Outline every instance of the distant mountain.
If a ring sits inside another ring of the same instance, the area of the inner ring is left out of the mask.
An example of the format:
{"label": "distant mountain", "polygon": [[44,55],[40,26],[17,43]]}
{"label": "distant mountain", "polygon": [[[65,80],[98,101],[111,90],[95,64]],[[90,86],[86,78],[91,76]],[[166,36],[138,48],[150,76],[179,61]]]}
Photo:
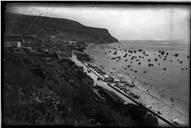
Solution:
{"label": "distant mountain", "polygon": [[[29,15],[10,13],[6,12],[8,13],[5,13],[5,33],[10,34],[21,34],[25,33],[39,35],[37,36],[47,38],[53,35],[56,37],[67,40],[71,40],[84,41],[94,43],[107,43],[118,42],[117,38],[112,37],[108,30],[107,29],[99,28],[88,27],[81,24],[75,21],[73,21],[68,19],[60,18],[56,18],[40,16],[40,17]],[[30,26],[32,23],[32,27]]]}

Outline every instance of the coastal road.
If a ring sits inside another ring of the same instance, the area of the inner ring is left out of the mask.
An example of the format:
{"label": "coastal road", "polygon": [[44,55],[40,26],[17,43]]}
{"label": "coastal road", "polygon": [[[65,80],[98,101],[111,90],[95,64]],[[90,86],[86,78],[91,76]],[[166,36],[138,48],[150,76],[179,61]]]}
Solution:
{"label": "coastal road", "polygon": [[[98,80],[96,79],[100,77],[101,78],[103,77],[101,76],[97,73],[93,69],[89,68],[77,59],[75,55],[73,55],[71,59],[72,61],[76,63],[76,65],[83,67],[84,72],[85,72],[94,80],[94,84],[95,86],[99,86],[104,88],[115,93],[116,94],[123,100],[129,103],[135,103],[133,102],[127,98],[127,97],[123,95],[119,92],[113,88],[107,85],[107,82],[105,82],[101,80]],[[91,70],[90,74],[89,72],[88,74],[88,70]]]}
{"label": "coastal road", "polygon": [[[171,126],[176,127],[176,125],[175,125],[171,122],[165,118],[153,111],[149,109],[137,101],[130,97],[125,93],[118,88],[112,85],[113,84],[109,84],[106,82],[101,80],[97,80],[97,78],[101,78],[103,77],[96,72],[96,71],[91,68],[90,68],[83,63],[77,59],[76,54],[75,56],[74,52],[71,58],[72,62],[73,61],[79,66],[83,67],[84,72],[85,72],[94,80],[94,84],[98,86],[102,87],[108,90],[113,92],[114,93],[126,102],[129,103],[137,104],[140,105],[146,109],[155,116],[159,119],[159,125],[164,126]],[[88,70],[91,70],[90,74],[89,72],[88,74]]]}

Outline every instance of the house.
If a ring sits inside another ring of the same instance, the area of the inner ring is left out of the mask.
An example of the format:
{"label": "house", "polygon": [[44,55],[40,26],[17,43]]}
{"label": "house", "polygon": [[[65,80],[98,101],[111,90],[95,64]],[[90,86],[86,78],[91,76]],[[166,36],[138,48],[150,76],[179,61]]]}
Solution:
{"label": "house", "polygon": [[32,51],[32,47],[26,46],[28,47],[23,47],[23,48],[28,50],[31,51]]}
{"label": "house", "polygon": [[55,39],[56,38],[53,34],[52,36],[51,34],[50,39]]}
{"label": "house", "polygon": [[115,79],[108,75],[103,75],[104,79],[104,81],[109,82],[113,82],[114,80]]}
{"label": "house", "polygon": [[5,34],[4,37],[4,47],[16,47],[20,48],[23,41],[22,35],[20,34]]}
{"label": "house", "polygon": [[77,42],[75,41],[68,41],[69,43],[69,45],[74,45],[75,46]]}
{"label": "house", "polygon": [[127,81],[125,77],[121,77],[119,78],[121,83],[127,83]]}
{"label": "house", "polygon": [[21,48],[21,42],[19,41],[17,41],[17,47],[20,48]]}
{"label": "house", "polygon": [[120,82],[120,79],[115,79],[113,80],[117,83]]}
{"label": "house", "polygon": [[37,36],[35,35],[31,35],[27,34],[29,35],[17,34],[5,34],[4,37],[4,46],[7,47],[13,47],[11,46],[19,48],[23,47],[23,45],[28,46],[28,44],[30,44],[37,40]]}
{"label": "house", "polygon": [[28,35],[23,35],[23,45],[28,46],[30,46],[35,43],[36,45],[37,41],[39,45],[39,38],[38,40],[37,35],[27,34]]}

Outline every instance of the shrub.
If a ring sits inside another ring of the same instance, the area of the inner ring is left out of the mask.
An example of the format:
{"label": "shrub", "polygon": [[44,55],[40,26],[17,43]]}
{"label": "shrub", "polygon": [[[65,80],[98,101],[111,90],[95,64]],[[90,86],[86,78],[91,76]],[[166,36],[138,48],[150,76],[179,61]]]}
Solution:
{"label": "shrub", "polygon": [[147,114],[145,117],[144,121],[144,125],[147,126],[157,126],[158,125],[158,121],[156,117],[155,117],[151,114]]}
{"label": "shrub", "polygon": [[124,115],[127,116],[129,115],[133,120],[139,123],[142,123],[144,119],[144,117],[146,114],[147,110],[140,106],[132,104],[127,104],[124,111]]}

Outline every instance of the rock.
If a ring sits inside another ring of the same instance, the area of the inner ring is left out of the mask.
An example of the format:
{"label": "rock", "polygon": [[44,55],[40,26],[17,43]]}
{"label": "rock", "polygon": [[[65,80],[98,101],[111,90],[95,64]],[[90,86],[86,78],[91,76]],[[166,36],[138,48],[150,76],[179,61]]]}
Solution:
{"label": "rock", "polygon": [[155,66],[152,64],[148,64],[149,68],[151,66]]}
{"label": "rock", "polygon": [[180,55],[177,53],[173,56],[178,57]]}
{"label": "rock", "polygon": [[139,52],[142,52],[144,50],[142,49],[138,49]]}

